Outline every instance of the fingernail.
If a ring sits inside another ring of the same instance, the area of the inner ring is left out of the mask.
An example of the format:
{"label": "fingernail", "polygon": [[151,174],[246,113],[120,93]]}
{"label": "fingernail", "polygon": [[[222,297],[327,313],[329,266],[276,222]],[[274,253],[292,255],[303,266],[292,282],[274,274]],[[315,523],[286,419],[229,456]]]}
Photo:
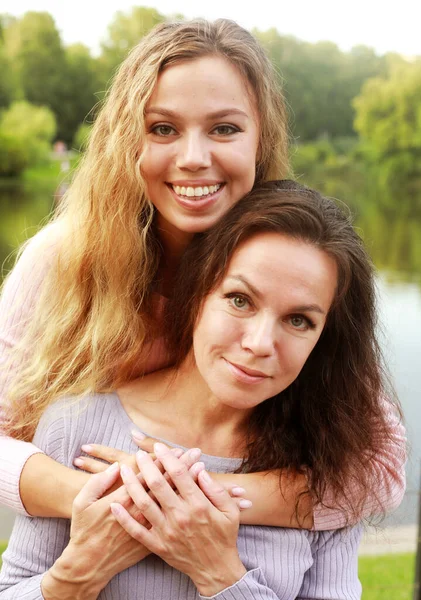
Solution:
{"label": "fingernail", "polygon": [[141,449],[140,448],[137,452],[137,456],[140,458],[144,458],[147,454],[147,452],[146,452]]}
{"label": "fingernail", "polygon": [[252,507],[252,503],[253,504],[250,500],[243,499],[239,501],[239,507],[242,509],[246,509]]}
{"label": "fingernail", "polygon": [[76,466],[80,467],[84,465],[84,462],[82,458],[76,458],[75,460],[74,458],[73,464]]}
{"label": "fingernail", "polygon": [[131,473],[131,469],[127,466],[124,464],[122,464],[120,468],[120,471],[122,475],[122,477],[129,477]]}
{"label": "fingernail", "polygon": [[201,449],[197,448],[193,448],[189,450],[188,453],[189,458],[195,462],[200,458],[201,454],[202,454]]}
{"label": "fingernail", "polygon": [[201,471],[201,476],[205,483],[211,483],[212,481],[212,480],[209,474],[206,470],[202,470],[204,471]]}
{"label": "fingernail", "polygon": [[90,453],[92,452],[93,448],[91,445],[82,445],[81,448],[81,450],[89,454]]}
{"label": "fingernail", "polygon": [[113,514],[117,515],[120,514],[121,510],[121,506],[117,503],[110,503],[110,508]]}
{"label": "fingernail", "polygon": [[177,458],[180,458],[184,453],[182,449],[180,448],[172,448],[171,451]]}
{"label": "fingernail", "polygon": [[156,442],[154,445],[154,450],[156,455],[161,454],[161,455],[166,453],[168,450],[168,449],[166,445],[159,442]]}
{"label": "fingernail", "polygon": [[246,490],[244,488],[236,486],[234,486],[231,490],[231,494],[235,496],[242,496],[246,494]]}
{"label": "fingernail", "polygon": [[196,462],[190,469],[190,473],[194,476],[196,476],[202,471],[205,469],[205,464],[202,462]]}
{"label": "fingernail", "polygon": [[119,469],[119,463],[117,462],[115,462],[109,466],[105,471],[110,473],[115,471]]}
{"label": "fingernail", "polygon": [[132,430],[131,433],[132,437],[140,441],[144,440],[146,437],[146,435],[141,432],[136,430]]}

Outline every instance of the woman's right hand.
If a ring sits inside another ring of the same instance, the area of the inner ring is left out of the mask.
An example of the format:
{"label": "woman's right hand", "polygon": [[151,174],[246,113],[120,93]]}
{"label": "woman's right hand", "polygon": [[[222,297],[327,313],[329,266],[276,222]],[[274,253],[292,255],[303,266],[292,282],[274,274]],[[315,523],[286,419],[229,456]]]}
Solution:
{"label": "woman's right hand", "polygon": [[106,491],[116,482],[120,475],[119,464],[115,463],[105,471],[92,476],[75,499],[73,506],[70,542],[61,556],[42,579],[42,592],[45,600],[94,600],[100,592],[115,575],[141,560],[149,554],[148,550],[128,535],[114,518],[110,518],[110,502],[119,497],[126,508],[138,522],[143,522],[138,510],[133,510],[133,504],[123,486],[108,496],[103,497]]}

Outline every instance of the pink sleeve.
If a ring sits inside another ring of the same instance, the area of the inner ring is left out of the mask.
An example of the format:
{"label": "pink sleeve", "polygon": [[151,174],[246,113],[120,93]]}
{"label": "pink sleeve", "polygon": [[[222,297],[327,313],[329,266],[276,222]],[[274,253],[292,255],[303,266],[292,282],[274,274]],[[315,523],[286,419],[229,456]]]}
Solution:
{"label": "pink sleeve", "polygon": [[[366,518],[378,514],[395,510],[401,502],[404,496],[406,483],[405,464],[407,458],[405,429],[400,419],[392,405],[384,400],[383,404],[391,434],[382,452],[377,455],[376,460],[372,460],[372,488],[377,493],[368,498],[364,506],[364,511],[362,516]],[[344,527],[347,523],[343,512],[337,509],[319,506],[314,509],[314,530],[330,530]],[[349,496],[354,496],[358,500],[359,488],[355,483],[349,490]],[[329,491],[325,499],[325,504],[329,505],[333,502],[329,497]]]}
{"label": "pink sleeve", "polygon": [[[19,370],[19,364],[15,362],[6,367],[8,351],[19,341],[23,334],[25,325],[31,317],[43,278],[51,263],[51,257],[55,246],[49,243],[45,244],[46,232],[51,230],[51,225],[41,232],[30,241],[16,265],[5,282],[0,300],[0,371],[2,375],[0,382],[0,431],[4,414],[3,410],[6,399],[6,391],[12,374]],[[19,492],[20,475],[26,462],[30,456],[41,451],[33,444],[13,439],[0,434],[0,503],[21,514],[27,514],[22,503]]]}

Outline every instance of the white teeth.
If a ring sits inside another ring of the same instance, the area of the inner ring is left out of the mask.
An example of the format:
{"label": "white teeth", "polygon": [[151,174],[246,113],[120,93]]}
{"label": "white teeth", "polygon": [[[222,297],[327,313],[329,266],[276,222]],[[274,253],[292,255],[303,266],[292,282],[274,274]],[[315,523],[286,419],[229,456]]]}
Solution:
{"label": "white teeth", "polygon": [[200,186],[196,187],[188,186],[189,187],[174,185],[172,186],[174,191],[178,195],[190,197],[195,197],[199,198],[207,195],[212,194],[219,190],[222,184],[215,184],[217,185],[205,186]]}

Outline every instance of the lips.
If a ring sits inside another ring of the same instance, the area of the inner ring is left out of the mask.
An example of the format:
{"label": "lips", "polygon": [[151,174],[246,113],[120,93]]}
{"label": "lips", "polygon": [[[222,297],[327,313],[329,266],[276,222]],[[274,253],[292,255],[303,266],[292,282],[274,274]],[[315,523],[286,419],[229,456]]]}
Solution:
{"label": "lips", "polygon": [[242,366],[224,359],[226,365],[232,376],[239,382],[245,384],[256,384],[262,381],[271,377],[271,376],[261,371]]}
{"label": "lips", "polygon": [[255,377],[259,377],[264,378],[270,377],[266,373],[256,370],[251,369],[241,365],[232,362],[230,363],[238,369],[244,372],[248,375]]}

